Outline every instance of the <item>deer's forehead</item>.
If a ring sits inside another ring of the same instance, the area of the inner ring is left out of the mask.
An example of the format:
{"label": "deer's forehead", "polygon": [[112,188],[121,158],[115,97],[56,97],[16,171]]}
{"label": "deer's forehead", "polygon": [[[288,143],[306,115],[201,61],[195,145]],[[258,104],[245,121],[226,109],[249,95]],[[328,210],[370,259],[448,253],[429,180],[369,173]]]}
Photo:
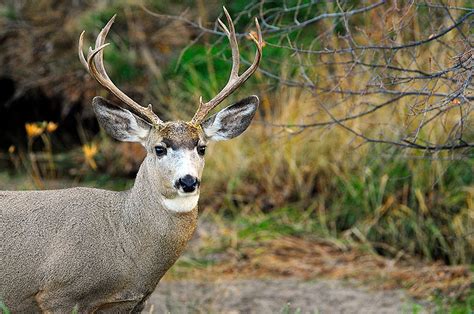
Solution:
{"label": "deer's forehead", "polygon": [[159,141],[165,143],[169,147],[176,150],[181,148],[194,149],[199,143],[204,141],[204,138],[200,129],[185,122],[179,121],[175,122],[170,122],[166,123],[162,128],[156,129],[154,136],[154,141]]}

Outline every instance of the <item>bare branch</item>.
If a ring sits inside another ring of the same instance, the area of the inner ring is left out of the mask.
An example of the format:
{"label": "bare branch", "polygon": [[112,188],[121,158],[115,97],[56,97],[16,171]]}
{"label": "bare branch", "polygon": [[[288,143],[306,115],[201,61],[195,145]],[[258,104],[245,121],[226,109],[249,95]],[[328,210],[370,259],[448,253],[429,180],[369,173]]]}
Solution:
{"label": "bare branch", "polygon": [[[473,114],[474,86],[472,82],[474,63],[473,37],[468,35],[472,26],[474,10],[460,6],[412,2],[405,4],[377,1],[360,8],[347,8],[345,2],[336,1],[333,7],[321,7],[318,1],[308,1],[290,6],[276,6],[269,0],[250,1],[240,16],[259,16],[262,23],[262,34],[267,34],[268,56],[259,71],[273,88],[283,86],[301,90],[317,99],[312,110],[297,122],[289,121],[277,123],[261,120],[264,125],[283,129],[297,128],[293,135],[312,128],[338,126],[365,142],[393,145],[398,147],[431,151],[448,150],[469,151],[474,145]],[[233,31],[218,21],[224,31],[210,29],[181,17],[167,17],[178,18],[201,32],[222,36]],[[398,121],[379,123],[378,118],[391,113],[398,115]],[[281,77],[281,64],[287,64],[290,69],[287,76]],[[378,134],[374,136],[374,128],[368,127],[355,129],[362,124],[377,125]],[[236,71],[238,64],[233,56],[232,74]],[[331,119],[319,118],[321,110]],[[251,65],[250,61],[240,58],[241,63]],[[235,33],[236,38],[246,35]]]}

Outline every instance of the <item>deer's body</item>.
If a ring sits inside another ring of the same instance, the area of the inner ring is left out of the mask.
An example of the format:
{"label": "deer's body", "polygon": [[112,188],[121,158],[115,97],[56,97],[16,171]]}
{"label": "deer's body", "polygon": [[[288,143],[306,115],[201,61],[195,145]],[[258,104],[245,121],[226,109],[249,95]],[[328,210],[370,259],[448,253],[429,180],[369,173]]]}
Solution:
{"label": "deer's body", "polygon": [[257,46],[256,60],[242,75],[238,74],[239,62],[237,41],[230,15],[225,11],[230,31],[219,21],[229,38],[232,48],[233,65],[228,83],[213,99],[206,103],[200,102],[198,111],[190,122],[178,121],[164,122],[149,108],[142,107],[127,96],[114,85],[106,73],[102,58],[105,38],[113,22],[113,17],[97,37],[95,50],[90,49],[87,61],[82,52],[82,34],[79,46],[79,58],[94,78],[131,108],[133,112],[117,106],[100,97],[94,97],[92,104],[100,125],[115,139],[141,143],[147,152],[132,189],[123,193],[86,188],[78,188],[49,191],[0,192],[1,236],[0,300],[14,313],[32,312],[69,313],[76,308],[80,313],[101,312],[124,313],[141,311],[145,301],[163,276],[179,257],[196,228],[200,181],[204,165],[204,155],[207,142],[230,139],[239,135],[248,127],[257,109],[259,100],[256,96],[250,96],[205,119],[208,113],[247,79],[257,68],[263,45],[260,30],[257,23],[258,38],[252,37]]}
{"label": "deer's body", "polygon": [[[179,257],[195,230],[197,219],[197,207],[185,213],[164,210],[152,188],[145,193],[136,185],[129,191],[117,192],[86,188],[78,188],[48,191],[0,192],[0,207],[2,211],[1,229],[4,234],[2,264],[9,270],[0,282],[2,294],[13,313],[37,311],[44,311],[56,313],[71,312],[76,305],[81,312],[92,312],[96,310],[111,308],[113,312],[139,310],[145,299],[155,288],[161,278]],[[15,307],[13,300],[19,301],[19,307]]]}

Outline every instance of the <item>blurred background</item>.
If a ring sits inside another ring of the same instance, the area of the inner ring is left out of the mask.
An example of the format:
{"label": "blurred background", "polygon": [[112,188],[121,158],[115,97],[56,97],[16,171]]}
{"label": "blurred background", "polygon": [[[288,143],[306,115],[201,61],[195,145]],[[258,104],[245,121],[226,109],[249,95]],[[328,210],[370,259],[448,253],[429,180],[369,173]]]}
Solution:
{"label": "blurred background", "polygon": [[[118,14],[109,36],[104,58],[108,74],[119,88],[142,105],[150,103],[162,119],[191,119],[201,96],[208,101],[227,83],[232,60],[226,36],[218,26],[217,18],[224,19],[222,5],[226,6],[235,22],[242,58],[241,71],[252,62],[255,50],[248,33],[255,30],[254,17],[260,19],[265,45],[260,70],[226,101],[226,105],[252,94],[258,95],[262,102],[250,129],[237,139],[209,146],[200,202],[201,225],[185,256],[176,264],[165,279],[166,310],[205,312],[236,308],[245,312],[250,301],[235,305],[213,303],[196,295],[191,308],[171,302],[173,288],[185,289],[187,280],[202,281],[272,280],[283,289],[297,289],[286,280],[355,280],[370,289],[385,291],[404,289],[404,310],[470,313],[473,306],[474,217],[473,40],[473,5],[471,1],[320,1],[316,0],[260,1],[158,1],[6,0],[0,6],[0,189],[45,189],[84,186],[122,190],[130,187],[145,153],[139,144],[115,142],[99,129],[90,104],[96,94],[118,102],[91,78],[77,58],[78,35],[85,29],[85,47],[92,45],[99,31],[114,14]],[[295,297],[286,305],[277,310],[291,313],[311,307]],[[249,298],[259,291],[248,290]]]}

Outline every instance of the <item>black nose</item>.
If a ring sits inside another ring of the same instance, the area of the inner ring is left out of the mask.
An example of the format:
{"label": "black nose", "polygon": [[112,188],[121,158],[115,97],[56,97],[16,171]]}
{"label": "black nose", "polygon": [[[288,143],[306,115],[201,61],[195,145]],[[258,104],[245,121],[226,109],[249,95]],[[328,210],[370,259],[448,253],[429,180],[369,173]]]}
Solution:
{"label": "black nose", "polygon": [[178,180],[179,187],[180,186],[183,190],[184,192],[189,193],[195,191],[199,184],[199,180],[197,178],[190,175],[186,175]]}

